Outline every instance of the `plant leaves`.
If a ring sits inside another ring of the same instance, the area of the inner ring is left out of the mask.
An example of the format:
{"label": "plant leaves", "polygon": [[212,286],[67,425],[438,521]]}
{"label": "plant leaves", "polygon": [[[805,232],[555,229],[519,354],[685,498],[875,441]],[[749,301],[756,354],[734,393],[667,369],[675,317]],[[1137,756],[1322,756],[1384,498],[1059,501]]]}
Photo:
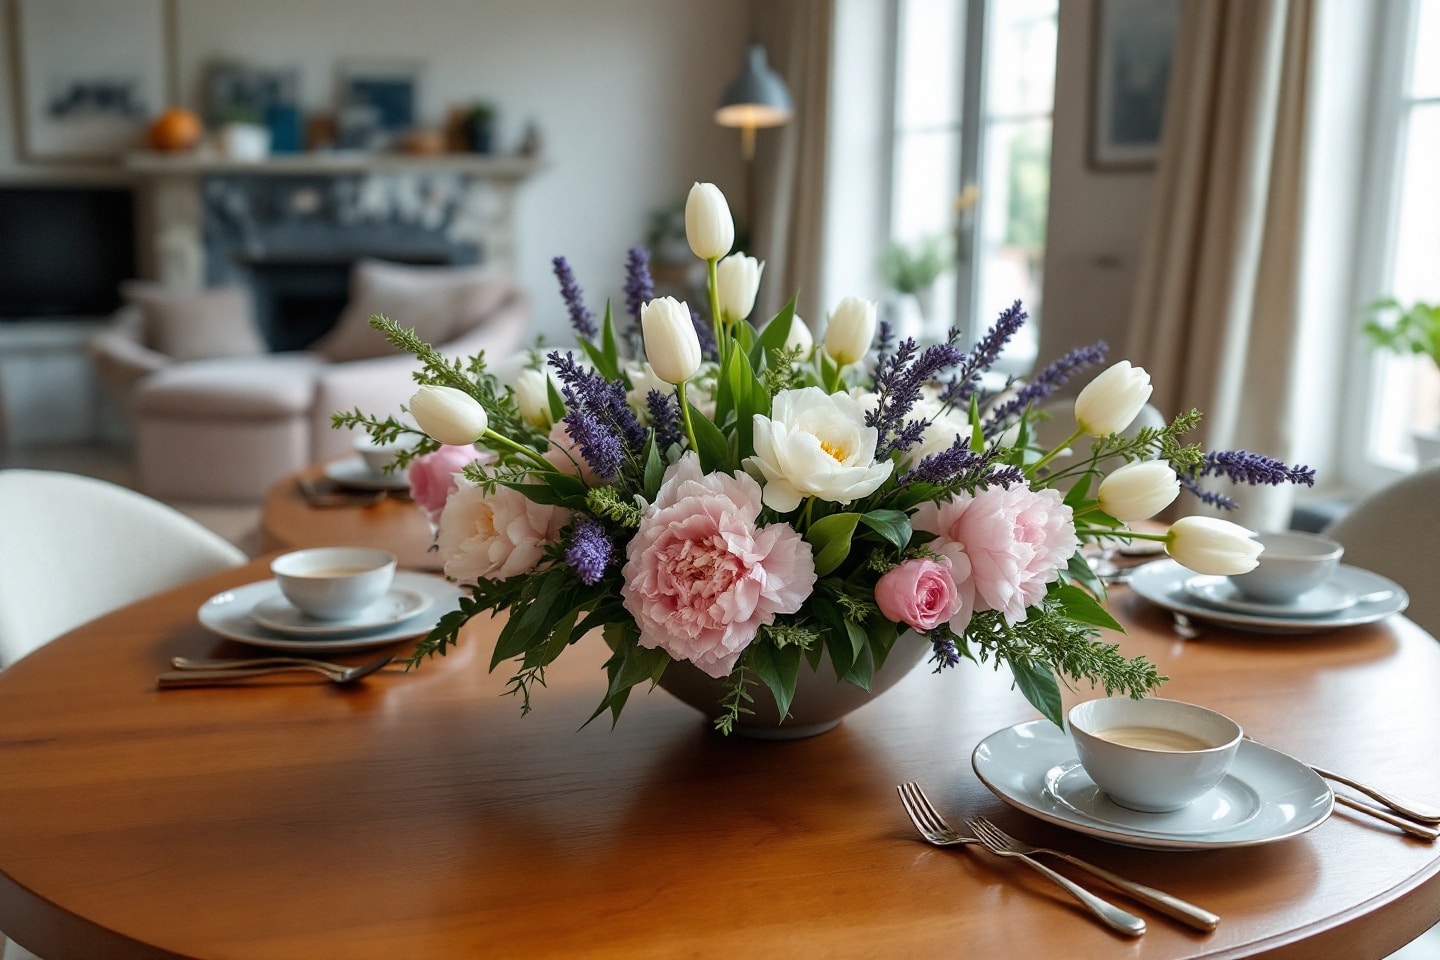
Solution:
{"label": "plant leaves", "polygon": [[1063,728],[1062,702],[1058,683],[1053,673],[1048,667],[1043,669],[1027,661],[1009,663],[1016,685],[1027,700],[1048,719],[1058,726]]}
{"label": "plant leaves", "polygon": [[805,539],[812,544],[815,552],[815,568],[817,576],[824,576],[834,571],[848,556],[854,531],[862,515],[854,513],[836,513],[814,522],[805,534]]}
{"label": "plant leaves", "polygon": [[860,520],[868,527],[879,533],[899,549],[904,550],[908,544],[912,533],[912,528],[907,515],[901,510],[882,509],[870,511],[861,515]]}
{"label": "plant leaves", "polygon": [[1068,618],[1090,625],[1123,633],[1124,629],[1105,609],[1097,600],[1084,590],[1072,585],[1062,585],[1051,590],[1051,595],[1059,601],[1061,610]]}
{"label": "plant leaves", "polygon": [[753,645],[750,663],[755,672],[770,690],[777,706],[778,714],[782,719],[787,715],[798,682],[799,668],[803,652],[801,647],[793,645],[778,648],[768,642]]}
{"label": "plant leaves", "polygon": [[730,448],[726,436],[715,424],[701,413],[687,398],[686,403],[689,409],[696,442],[699,448],[696,452],[700,460],[702,470],[706,473],[717,472],[731,472],[736,466],[730,463]]}

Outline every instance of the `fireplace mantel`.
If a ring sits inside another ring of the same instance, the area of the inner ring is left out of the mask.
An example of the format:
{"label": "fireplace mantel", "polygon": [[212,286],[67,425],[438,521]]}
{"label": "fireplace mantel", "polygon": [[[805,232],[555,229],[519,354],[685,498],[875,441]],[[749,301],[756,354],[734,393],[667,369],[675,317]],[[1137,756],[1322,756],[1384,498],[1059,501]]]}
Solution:
{"label": "fireplace mantel", "polygon": [[[354,222],[358,227],[382,218],[412,216],[415,196],[434,206],[437,196],[448,209],[443,230],[453,242],[470,244],[482,251],[484,261],[514,275],[514,201],[519,185],[546,166],[540,158],[465,154],[419,155],[331,152],[276,155],[261,161],[235,161],[214,153],[169,154],[137,151],[126,156],[125,165],[141,184],[139,245],[143,272],[171,287],[199,290],[215,277],[216,270],[206,262],[206,216],[212,216],[218,191],[228,184],[239,186],[264,178],[276,184],[294,184],[295,218],[306,217],[302,203],[330,204],[326,190],[343,182],[367,204]],[[376,210],[395,195],[411,201],[408,214],[397,200],[392,210]],[[236,190],[224,200],[232,203],[244,193]]]}

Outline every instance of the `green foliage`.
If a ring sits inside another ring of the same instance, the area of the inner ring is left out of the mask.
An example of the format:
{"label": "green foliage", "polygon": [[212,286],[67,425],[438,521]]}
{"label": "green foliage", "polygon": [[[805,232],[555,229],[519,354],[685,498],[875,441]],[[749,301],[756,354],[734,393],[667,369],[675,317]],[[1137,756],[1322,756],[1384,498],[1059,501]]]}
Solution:
{"label": "green foliage", "polygon": [[1369,318],[1361,329],[1376,349],[1402,354],[1419,354],[1427,356],[1440,366],[1440,303],[1432,304],[1417,301],[1407,307],[1393,298],[1384,298],[1368,305],[1364,311]]}
{"label": "green foliage", "polygon": [[912,245],[899,242],[890,243],[881,256],[879,267],[880,275],[891,289],[904,294],[914,294],[928,289],[937,278],[950,270],[954,262],[953,245],[948,235],[940,234],[920,240]]}

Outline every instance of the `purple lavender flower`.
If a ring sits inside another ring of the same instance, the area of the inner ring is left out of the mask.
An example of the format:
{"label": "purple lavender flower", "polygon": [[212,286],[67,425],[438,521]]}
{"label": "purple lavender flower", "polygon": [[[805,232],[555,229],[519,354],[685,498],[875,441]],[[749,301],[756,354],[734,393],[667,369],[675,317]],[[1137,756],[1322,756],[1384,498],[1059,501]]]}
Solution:
{"label": "purple lavender flower", "polygon": [[[944,395],[946,402],[962,406],[968,403],[981,374],[994,364],[1009,341],[1020,328],[1028,317],[1018,298],[1010,308],[1002,312],[995,324],[973,347],[961,366],[955,379],[951,382]],[[951,330],[952,343],[958,331]]]}
{"label": "purple lavender flower", "polygon": [[713,330],[694,307],[690,307],[691,318],[699,340],[703,359],[714,362],[719,362],[719,353]]}
{"label": "purple lavender flower", "polygon": [[877,460],[897,450],[906,450],[922,440],[928,420],[905,420],[921,395],[922,388],[941,371],[958,363],[965,357],[950,343],[932,345],[916,358],[917,346],[913,338],[907,338],[891,353],[881,358],[875,374],[876,391],[878,398],[875,408],[866,414],[865,423],[878,431]]}
{"label": "purple lavender flower", "polygon": [[582,516],[575,521],[571,535],[570,542],[565,551],[565,562],[575,570],[581,581],[587,585],[594,585],[602,579],[605,571],[615,560],[615,547],[601,523],[589,517]]}
{"label": "purple lavender flower", "polygon": [[582,368],[568,355],[555,351],[547,355],[547,359],[562,384],[562,394],[569,410],[580,409],[610,429],[622,440],[628,452],[637,454],[643,447],[649,435],[628,405],[625,386],[622,380],[608,381],[601,375]]}
{"label": "purple lavender flower", "polygon": [[647,405],[655,435],[657,447],[662,451],[682,440],[678,402],[674,402],[674,396],[652,388],[647,395]]}
{"label": "purple lavender flower", "polygon": [[1221,493],[1203,488],[1198,481],[1208,476],[1223,477],[1237,484],[1278,486],[1287,483],[1301,484],[1314,487],[1315,471],[1310,467],[1302,465],[1289,466],[1273,458],[1241,450],[1208,452],[1200,466],[1187,475],[1180,475],[1181,484],[1205,504],[1226,510],[1233,509],[1239,504],[1235,500]]}
{"label": "purple lavender flower", "polygon": [[564,256],[557,256],[552,261],[555,275],[559,281],[562,295],[567,305],[570,315],[571,325],[579,336],[588,340],[594,339],[598,334],[593,315],[584,305],[582,292],[577,283],[572,269]]}
{"label": "purple lavender flower", "polygon": [[878,327],[876,352],[877,358],[877,367],[885,362],[885,358],[896,349],[896,334],[893,326],[888,319],[880,319]]}
{"label": "purple lavender flower", "polygon": [[984,423],[982,429],[987,436],[998,431],[1010,419],[1018,415],[1028,407],[1042,401],[1063,385],[1077,372],[1102,363],[1108,350],[1106,342],[1102,340],[1092,346],[1077,348],[1052,363],[1036,375],[1009,400],[990,415]]}
{"label": "purple lavender flower", "polygon": [[[603,480],[610,481],[619,475],[624,461],[624,448],[617,433],[601,422],[585,409],[575,407],[563,418],[568,434],[594,473]],[[567,404],[571,400],[567,394]]]}
{"label": "purple lavender flower", "polygon": [[644,247],[636,245],[629,248],[626,263],[627,278],[624,287],[628,312],[632,318],[630,332],[638,332],[641,307],[655,297],[654,287],[650,269],[650,254]]}
{"label": "purple lavender flower", "polygon": [[938,662],[935,671],[937,673],[944,669],[957,667],[961,661],[961,657],[953,640],[948,638],[938,638],[932,635],[931,639],[935,657]]}

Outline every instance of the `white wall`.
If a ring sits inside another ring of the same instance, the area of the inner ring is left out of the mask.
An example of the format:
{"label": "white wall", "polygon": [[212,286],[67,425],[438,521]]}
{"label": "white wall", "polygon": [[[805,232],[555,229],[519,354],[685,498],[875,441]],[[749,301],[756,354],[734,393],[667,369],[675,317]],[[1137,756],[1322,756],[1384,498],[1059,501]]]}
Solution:
{"label": "white wall", "polygon": [[1058,39],[1049,214],[1044,271],[1044,309],[1038,365],[1043,366],[1071,349],[1103,339],[1109,343],[1111,360],[1124,358],[1130,310],[1152,193],[1153,171],[1097,171],[1087,163],[1096,4],[1093,0],[1063,0],[1059,5]]}
{"label": "white wall", "polygon": [[[302,107],[327,111],[335,106],[334,75],[341,59],[362,58],[426,62],[420,89],[422,119],[439,125],[449,105],[487,98],[500,106],[498,149],[513,149],[532,118],[541,129],[548,169],[522,188],[517,211],[519,279],[534,297],[533,327],[553,342],[569,338],[567,319],[549,266],[552,256],[566,255],[597,315],[607,295],[623,310],[623,263],[628,245],[643,242],[650,212],[682,198],[693,180],[710,180],[739,197],[743,170],[732,132],[715,126],[710,116],[722,89],[739,67],[750,26],[751,4],[732,0],[405,0],[173,0],[181,101],[199,106],[205,63],[224,58],[265,66],[300,66]],[[115,169],[62,167],[23,162],[16,148],[9,37],[0,36],[7,69],[0,71],[0,181],[117,176]]]}

